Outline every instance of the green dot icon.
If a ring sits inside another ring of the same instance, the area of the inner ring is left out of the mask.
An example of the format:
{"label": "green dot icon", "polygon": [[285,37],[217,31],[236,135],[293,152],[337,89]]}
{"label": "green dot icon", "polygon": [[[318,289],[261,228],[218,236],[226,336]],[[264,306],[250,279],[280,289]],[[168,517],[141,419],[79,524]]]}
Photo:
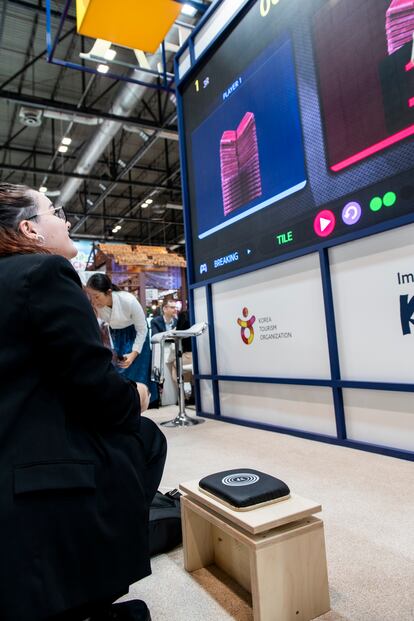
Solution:
{"label": "green dot icon", "polygon": [[383,204],[383,202],[381,198],[377,196],[373,198],[372,198],[370,202],[370,209],[375,212],[380,210]]}
{"label": "green dot icon", "polygon": [[383,204],[387,207],[393,206],[395,203],[397,198],[395,193],[390,191],[391,192],[387,192],[383,197]]}

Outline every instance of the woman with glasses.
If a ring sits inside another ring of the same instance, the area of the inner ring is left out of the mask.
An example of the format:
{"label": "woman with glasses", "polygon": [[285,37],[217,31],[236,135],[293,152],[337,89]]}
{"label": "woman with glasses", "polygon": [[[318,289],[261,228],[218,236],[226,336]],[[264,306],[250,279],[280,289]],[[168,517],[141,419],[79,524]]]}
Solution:
{"label": "woman with glasses", "polygon": [[46,196],[26,187],[0,183],[0,290],[5,294],[0,309],[0,617],[3,621],[79,621],[88,617],[95,621],[114,619],[149,621],[150,615],[145,603],[138,600],[112,605],[117,598],[128,592],[129,585],[150,573],[147,535],[148,507],[160,482],[166,455],[165,438],[153,422],[139,416],[148,406],[148,388],[122,378],[112,364],[110,351],[102,345],[96,318],[75,271],[68,260],[76,255],[63,209],[52,205]]}

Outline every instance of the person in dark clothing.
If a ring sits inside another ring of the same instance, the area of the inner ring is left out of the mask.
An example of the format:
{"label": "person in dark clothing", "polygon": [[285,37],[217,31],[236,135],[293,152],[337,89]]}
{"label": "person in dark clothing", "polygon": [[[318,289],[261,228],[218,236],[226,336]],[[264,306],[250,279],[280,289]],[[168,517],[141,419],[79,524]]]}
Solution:
{"label": "person in dark clothing", "polygon": [[[183,362],[184,370],[183,378],[185,383],[187,404],[195,404],[194,391],[194,378],[192,370],[186,370],[186,368],[192,367],[193,362],[192,351],[192,338],[184,338],[182,341],[183,354],[182,358]],[[178,330],[188,330],[191,326],[190,318],[188,310],[183,310],[178,314],[176,328]],[[177,382],[177,375],[176,362],[174,362],[172,372],[173,379]],[[191,391],[187,391],[187,386],[191,386]]]}
{"label": "person in dark clothing", "polygon": [[[183,310],[178,314],[176,328],[178,330],[186,330],[190,328],[191,324],[188,310]],[[183,349],[183,352],[192,352],[192,338],[183,339],[182,345]]]}
{"label": "person in dark clothing", "polygon": [[70,228],[62,207],[54,207],[46,196],[24,186],[0,184],[0,285],[5,301],[0,307],[0,540],[0,620],[5,621],[79,621],[88,617],[95,621],[113,620],[149,621],[150,615],[145,603],[138,600],[111,605],[119,596],[128,592],[129,585],[151,573],[148,546],[148,508],[160,481],[166,457],[166,440],[154,422],[139,416],[149,403],[147,387],[122,378],[111,362],[111,353],[102,343],[95,315],[69,259],[77,254],[68,233]]}
{"label": "person in dark clothing", "polygon": [[151,334],[154,335],[158,333],[167,331],[175,328],[177,323],[177,317],[176,304],[174,300],[169,299],[165,299],[162,304],[162,312],[160,316],[154,317],[151,321]]}

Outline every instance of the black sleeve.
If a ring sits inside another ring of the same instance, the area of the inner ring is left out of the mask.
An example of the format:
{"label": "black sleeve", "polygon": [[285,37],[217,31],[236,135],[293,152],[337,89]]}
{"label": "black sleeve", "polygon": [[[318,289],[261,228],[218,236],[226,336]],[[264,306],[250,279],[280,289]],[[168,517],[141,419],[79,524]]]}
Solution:
{"label": "black sleeve", "polygon": [[79,403],[86,403],[90,406],[81,410],[87,412],[88,420],[84,422],[97,428],[120,427],[131,417],[137,418],[140,412],[140,401],[135,385],[121,377],[111,362],[112,357],[110,350],[103,346],[97,321],[89,301],[84,293],[78,276],[68,260],[53,255],[42,258],[29,274],[29,314],[31,318],[33,334],[51,374],[61,386],[69,401],[75,397]]}

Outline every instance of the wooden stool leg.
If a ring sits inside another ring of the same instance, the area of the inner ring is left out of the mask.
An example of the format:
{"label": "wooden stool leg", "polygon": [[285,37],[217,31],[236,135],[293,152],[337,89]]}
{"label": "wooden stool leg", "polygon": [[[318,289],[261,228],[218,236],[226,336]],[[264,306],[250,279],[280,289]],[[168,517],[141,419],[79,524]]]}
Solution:
{"label": "wooden stool leg", "polygon": [[208,566],[214,562],[214,550],[211,524],[198,514],[191,510],[184,495],[181,498],[181,508],[184,551],[184,563],[185,569],[189,572]]}
{"label": "wooden stool leg", "polygon": [[288,532],[279,542],[251,551],[251,579],[254,621],[309,621],[326,612],[330,609],[323,524],[321,520],[315,520],[303,533],[290,536]]}

